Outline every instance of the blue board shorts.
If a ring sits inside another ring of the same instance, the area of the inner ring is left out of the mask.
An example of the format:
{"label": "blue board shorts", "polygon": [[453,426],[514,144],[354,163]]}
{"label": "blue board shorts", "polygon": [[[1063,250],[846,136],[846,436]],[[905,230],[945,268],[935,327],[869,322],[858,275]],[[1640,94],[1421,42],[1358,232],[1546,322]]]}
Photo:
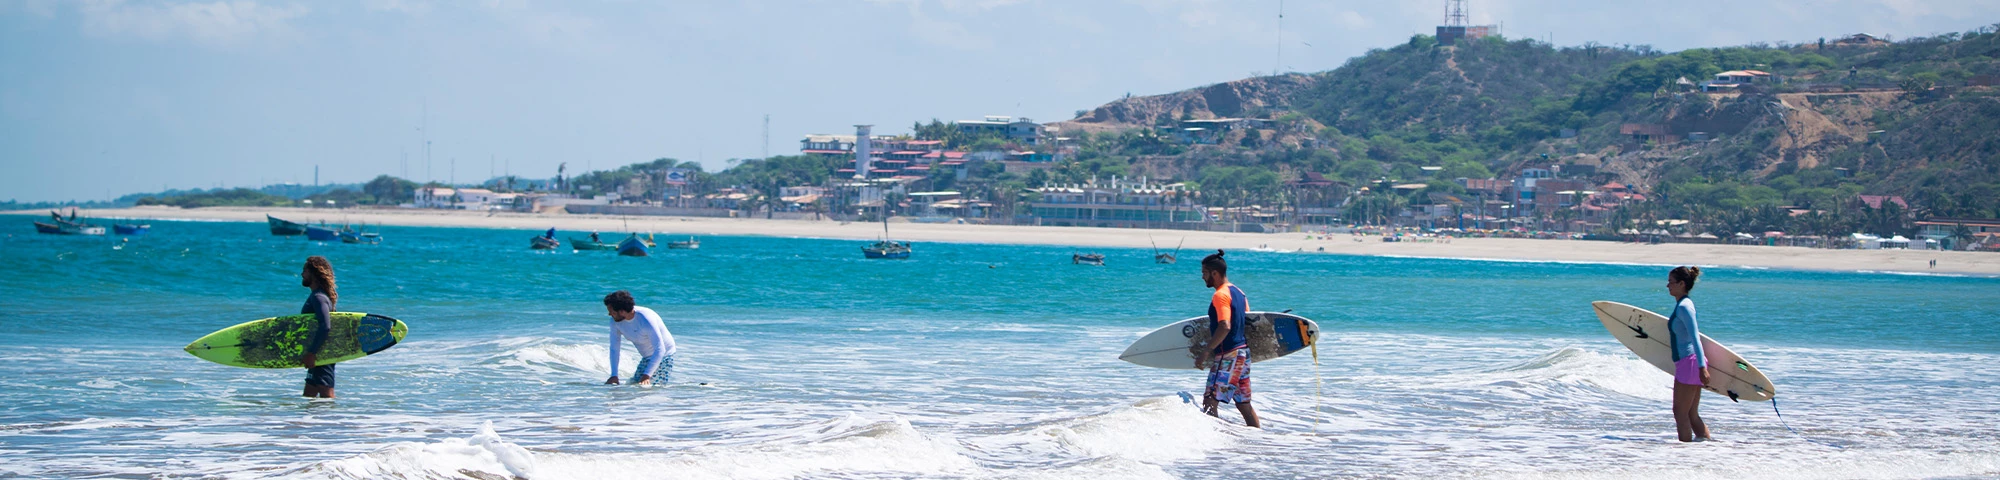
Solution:
{"label": "blue board shorts", "polygon": [[1250,371],[1251,363],[1248,347],[1236,349],[1218,356],[1213,362],[1209,373],[1205,396],[1223,403],[1242,403],[1251,401]]}
{"label": "blue board shorts", "polygon": [[307,370],[307,377],[304,383],[309,386],[322,386],[330,388],[335,387],[336,377],[335,364],[326,364],[312,367]]}
{"label": "blue board shorts", "polygon": [[[673,355],[668,355],[661,359],[660,363],[652,374],[652,382],[656,384],[663,384],[668,382],[673,366]],[[636,372],[627,383],[636,384],[640,381],[641,372]],[[640,366],[652,359],[641,359]]]}

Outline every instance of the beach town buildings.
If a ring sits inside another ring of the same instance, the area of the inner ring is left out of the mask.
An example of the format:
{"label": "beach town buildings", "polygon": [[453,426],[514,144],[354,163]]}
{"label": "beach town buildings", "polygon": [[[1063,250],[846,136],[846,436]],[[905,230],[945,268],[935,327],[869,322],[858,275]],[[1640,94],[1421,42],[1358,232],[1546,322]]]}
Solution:
{"label": "beach town buildings", "polygon": [[2000,219],[1982,219],[1939,217],[1934,217],[1913,223],[1919,229],[1917,238],[1935,243],[1945,250],[2000,250]]}
{"label": "beach town buildings", "polygon": [[1055,185],[1034,189],[1039,198],[1027,205],[1036,225],[1144,228],[1170,228],[1193,229],[1209,220],[1209,210],[1194,201],[1193,191],[1184,184],[1158,184],[1142,178],[1135,182],[1114,177],[1107,183],[1098,184],[1095,180],[1082,184]]}
{"label": "beach town buildings", "polygon": [[491,190],[480,188],[456,188],[437,186],[425,186],[414,189],[412,206],[420,208],[475,210],[509,209],[521,195],[513,193],[497,193]]}

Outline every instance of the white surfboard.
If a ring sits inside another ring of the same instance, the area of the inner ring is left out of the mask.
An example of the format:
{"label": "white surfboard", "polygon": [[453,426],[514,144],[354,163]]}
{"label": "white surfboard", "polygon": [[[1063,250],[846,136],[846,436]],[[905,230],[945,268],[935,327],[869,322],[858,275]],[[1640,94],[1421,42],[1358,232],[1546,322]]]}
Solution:
{"label": "white surfboard", "polygon": [[[1194,360],[1194,346],[1197,341],[1206,341],[1209,335],[1206,315],[1176,322],[1160,328],[1142,337],[1126,349],[1118,358],[1138,365],[1169,369],[1197,369]],[[1317,341],[1319,326],[1311,320],[1286,313],[1253,311],[1246,314],[1247,326],[1251,329],[1246,333],[1251,349],[1252,363],[1275,359],[1308,348]]]}
{"label": "white surfboard", "polygon": [[[1635,306],[1609,301],[1596,301],[1591,303],[1599,319],[1610,333],[1642,359],[1671,375],[1674,370],[1667,317]],[[1706,335],[1700,334],[1710,370],[1710,381],[1707,389],[1735,400],[1764,401],[1775,395],[1775,387],[1767,376],[1739,355]]]}

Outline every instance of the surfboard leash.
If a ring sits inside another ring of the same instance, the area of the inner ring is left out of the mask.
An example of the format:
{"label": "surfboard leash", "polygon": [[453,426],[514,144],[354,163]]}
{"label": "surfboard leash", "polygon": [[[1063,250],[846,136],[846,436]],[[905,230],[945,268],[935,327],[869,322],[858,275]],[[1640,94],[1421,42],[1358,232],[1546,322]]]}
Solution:
{"label": "surfboard leash", "polygon": [[1796,430],[1789,426],[1788,422],[1786,422],[1778,406],[1775,396],[1770,399],[1773,406],[1774,411],[1783,426],[1798,437],[1811,443],[1832,447],[1838,449],[1844,449],[1844,447],[1834,444],[1817,441],[1805,436]]}
{"label": "surfboard leash", "polygon": [[1317,428],[1321,414],[1322,416],[1321,406],[1323,391],[1323,383],[1319,368],[1320,364],[1317,354],[1317,338],[1314,338],[1311,346],[1310,346],[1313,359],[1313,369],[1315,376],[1315,395],[1313,433],[1318,436]]}

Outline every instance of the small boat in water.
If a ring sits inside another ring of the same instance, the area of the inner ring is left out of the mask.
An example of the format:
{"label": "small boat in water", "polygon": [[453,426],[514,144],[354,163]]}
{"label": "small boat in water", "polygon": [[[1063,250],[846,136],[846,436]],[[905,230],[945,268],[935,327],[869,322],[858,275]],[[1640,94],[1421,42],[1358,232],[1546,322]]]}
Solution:
{"label": "small boat in water", "polygon": [[107,231],[104,227],[88,223],[73,213],[66,219],[61,215],[52,211],[51,215],[52,223],[46,223],[37,221],[33,222],[36,227],[38,233],[66,235],[105,235]]}
{"label": "small boat in water", "polygon": [[909,259],[912,252],[910,242],[896,242],[889,238],[887,217],[886,214],[883,221],[884,227],[884,235],[882,239],[862,248],[865,258],[872,259]]}
{"label": "small boat in water", "polygon": [[305,226],[305,235],[309,240],[326,242],[339,240],[339,235],[337,231],[323,226]]}
{"label": "small boat in water", "polygon": [[[1173,252],[1165,252],[1159,249],[1156,242],[1153,245],[1155,253],[1154,259],[1157,264],[1173,264],[1177,262],[1177,255],[1185,241],[1185,236],[1181,240],[1181,244],[1177,245]],[[1149,242],[1152,241],[1149,235]]]}
{"label": "small boat in water", "polygon": [[148,233],[150,228],[150,224],[114,224],[113,228],[115,233],[119,235],[143,235]]}
{"label": "small boat in water", "polygon": [[550,250],[558,248],[561,243],[559,240],[545,236],[536,236],[531,238],[531,249],[536,250]]}
{"label": "small boat in water", "polygon": [[347,244],[381,244],[382,238],[378,233],[357,231],[345,228],[338,233],[340,241]]}
{"label": "small boat in water", "polygon": [[267,223],[272,234],[278,236],[291,236],[302,235],[306,233],[306,226],[303,224],[276,218],[267,214]]}
{"label": "small boat in water", "polygon": [[666,248],[673,249],[698,249],[700,246],[700,242],[693,237],[689,237],[689,239],[685,241],[669,241]]}
{"label": "small boat in water", "polygon": [[641,257],[648,256],[650,246],[645,243],[643,239],[636,235],[636,233],[617,244],[617,253],[622,256],[632,256]]}
{"label": "small boat in water", "polygon": [[909,259],[911,254],[911,248],[909,242],[897,242],[884,239],[863,247],[864,257],[870,259]]}
{"label": "small boat in water", "polygon": [[574,237],[570,237],[569,241],[574,251],[617,250],[617,245],[613,243],[606,243],[593,240]]}
{"label": "small boat in water", "polygon": [[1088,254],[1073,254],[1072,257],[1073,264],[1083,265],[1104,266],[1104,255],[1095,253]]}

